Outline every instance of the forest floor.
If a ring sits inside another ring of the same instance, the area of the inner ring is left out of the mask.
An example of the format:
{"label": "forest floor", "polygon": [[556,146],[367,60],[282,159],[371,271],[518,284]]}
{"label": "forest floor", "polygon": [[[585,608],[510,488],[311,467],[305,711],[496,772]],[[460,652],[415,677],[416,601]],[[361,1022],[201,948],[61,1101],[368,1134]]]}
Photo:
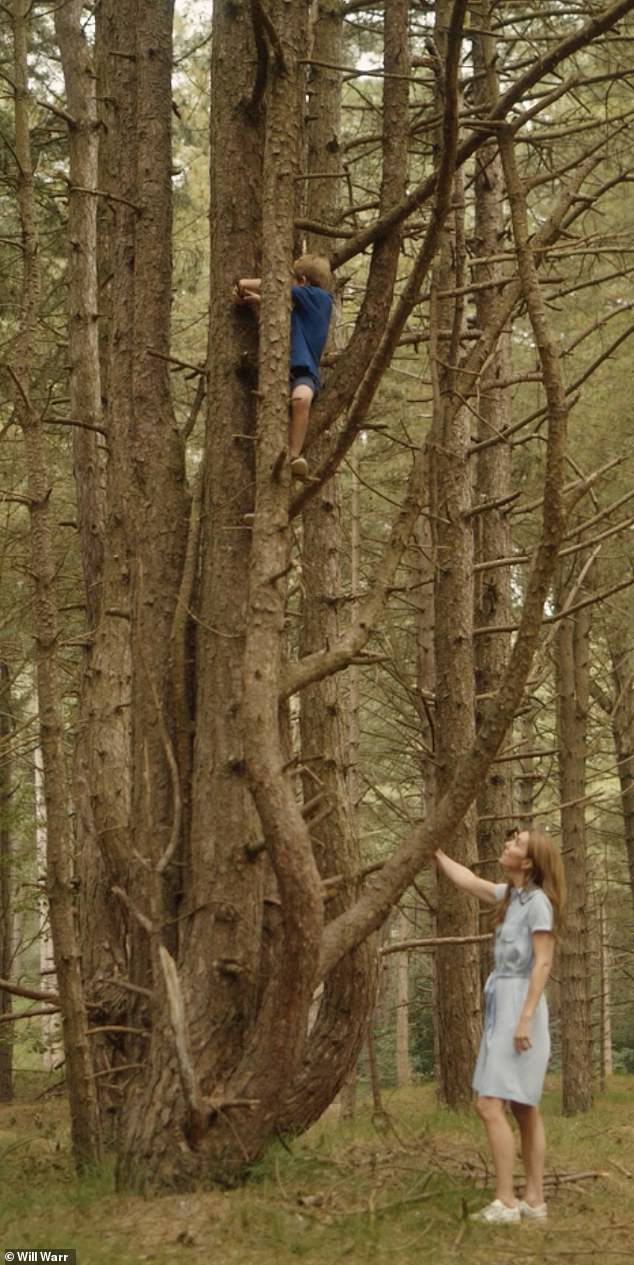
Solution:
{"label": "forest floor", "polygon": [[285,1147],[276,1143],[240,1189],[144,1197],[116,1194],[110,1168],[78,1182],[70,1164],[66,1105],[59,1097],[37,1095],[34,1077],[23,1078],[15,1103],[0,1106],[0,1265],[17,1249],[76,1249],[76,1265],[183,1265],[297,1265],[519,1265],[594,1265],[634,1265],[634,1077],[615,1076],[587,1115],[561,1117],[556,1079],[551,1079],[543,1102],[549,1141],[549,1219],[546,1223],[490,1228],[469,1222],[467,1214],[485,1203],[490,1186],[481,1127],[473,1115],[458,1116],[438,1108],[432,1086],[384,1092],[385,1119],[374,1118],[370,1104],[362,1097],[355,1122],[339,1122],[335,1106],[303,1137]]}

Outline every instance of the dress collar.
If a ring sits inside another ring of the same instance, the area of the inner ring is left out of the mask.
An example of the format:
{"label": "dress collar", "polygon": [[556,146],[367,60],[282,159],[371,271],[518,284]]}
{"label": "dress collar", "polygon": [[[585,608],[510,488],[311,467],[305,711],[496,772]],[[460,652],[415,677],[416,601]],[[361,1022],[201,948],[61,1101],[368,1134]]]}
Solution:
{"label": "dress collar", "polygon": [[517,899],[521,905],[526,904],[533,894],[536,889],[536,885],[532,882],[531,882],[522,888],[514,888],[512,894],[511,899],[513,900]]}

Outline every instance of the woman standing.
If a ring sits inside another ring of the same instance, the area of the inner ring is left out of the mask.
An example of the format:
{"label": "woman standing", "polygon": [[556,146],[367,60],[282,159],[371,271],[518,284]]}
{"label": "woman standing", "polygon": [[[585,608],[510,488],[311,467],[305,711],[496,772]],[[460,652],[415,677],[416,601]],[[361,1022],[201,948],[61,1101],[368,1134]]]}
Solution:
{"label": "woman standing", "polygon": [[[496,1176],[496,1199],[473,1217],[489,1223],[518,1223],[521,1217],[544,1220],[548,1214],[543,1192],[546,1135],[538,1107],[550,1051],[547,1006],[544,991],[552,966],[556,934],[562,929],[565,915],[565,881],[561,857],[545,830],[535,827],[520,831],[507,841],[500,859],[506,882],[499,884],[488,882],[438,849],[436,857],[439,868],[457,886],[496,908],[495,966],[485,985],[485,1026],[473,1079],[477,1110],[486,1128]],[[526,1182],[524,1200],[515,1199],[513,1180],[515,1149],[514,1135],[503,1109],[508,1100],[519,1127]]]}

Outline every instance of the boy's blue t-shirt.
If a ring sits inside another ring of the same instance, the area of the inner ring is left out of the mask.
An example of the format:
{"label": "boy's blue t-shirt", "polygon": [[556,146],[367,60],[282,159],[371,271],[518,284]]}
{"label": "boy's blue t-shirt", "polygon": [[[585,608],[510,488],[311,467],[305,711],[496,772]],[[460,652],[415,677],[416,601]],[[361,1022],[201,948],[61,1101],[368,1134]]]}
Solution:
{"label": "boy's blue t-shirt", "polygon": [[331,294],[318,286],[308,285],[293,285],[291,289],[292,297],[291,329],[290,334],[290,366],[293,373],[303,370],[316,379],[316,387],[320,384],[319,364],[327,336],[332,311],[333,301]]}

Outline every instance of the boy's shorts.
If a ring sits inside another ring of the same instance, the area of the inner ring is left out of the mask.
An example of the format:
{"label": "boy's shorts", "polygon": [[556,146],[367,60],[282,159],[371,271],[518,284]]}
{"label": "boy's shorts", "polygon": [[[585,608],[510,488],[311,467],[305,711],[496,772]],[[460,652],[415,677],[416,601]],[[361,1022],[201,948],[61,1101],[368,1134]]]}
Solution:
{"label": "boy's shorts", "polygon": [[292,394],[293,389],[298,386],[307,386],[313,391],[313,398],[317,395],[319,387],[315,378],[309,373],[300,369],[296,372],[291,371],[289,382],[289,393]]}

